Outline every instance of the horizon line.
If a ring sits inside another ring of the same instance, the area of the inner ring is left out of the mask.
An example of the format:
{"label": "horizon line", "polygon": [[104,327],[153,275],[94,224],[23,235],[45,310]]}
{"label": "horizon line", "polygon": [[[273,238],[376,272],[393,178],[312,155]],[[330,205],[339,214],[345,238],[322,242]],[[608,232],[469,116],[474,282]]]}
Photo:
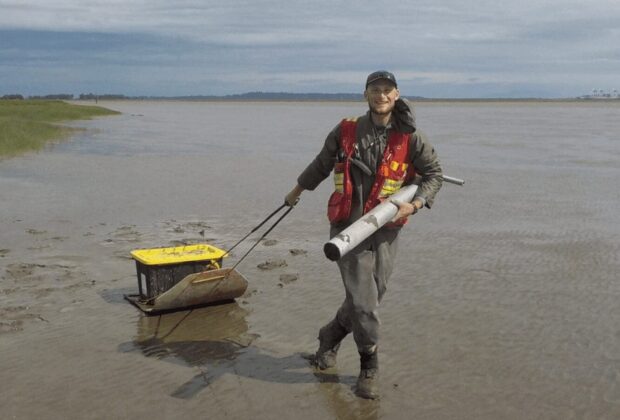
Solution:
{"label": "horizon line", "polygon": [[[311,99],[338,100],[364,100],[363,93],[336,92],[338,93],[312,92],[263,91],[262,91],[249,91],[243,93],[218,95],[210,94],[172,95],[130,95],[115,93],[108,93],[102,94],[89,92],[77,94],[65,93],[58,93],[38,95],[23,95],[18,93],[0,94],[0,99],[53,99],[76,100],[112,99],[117,100],[127,99],[178,100],[227,100],[250,99],[269,100],[288,99],[307,100]],[[454,101],[463,100],[573,100],[577,99],[588,100],[618,100],[620,96],[597,96],[588,94],[579,96],[561,97],[528,96],[518,97],[491,96],[469,97],[429,97],[401,94],[400,96],[410,100],[450,100]]]}

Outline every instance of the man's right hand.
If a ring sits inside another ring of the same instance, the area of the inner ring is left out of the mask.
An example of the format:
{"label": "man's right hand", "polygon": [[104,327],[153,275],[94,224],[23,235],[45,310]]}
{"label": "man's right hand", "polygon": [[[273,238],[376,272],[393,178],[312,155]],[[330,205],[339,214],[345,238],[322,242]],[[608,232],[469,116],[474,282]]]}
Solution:
{"label": "man's right hand", "polygon": [[295,206],[299,201],[301,193],[303,192],[303,188],[298,185],[296,185],[285,197],[285,204],[291,207]]}

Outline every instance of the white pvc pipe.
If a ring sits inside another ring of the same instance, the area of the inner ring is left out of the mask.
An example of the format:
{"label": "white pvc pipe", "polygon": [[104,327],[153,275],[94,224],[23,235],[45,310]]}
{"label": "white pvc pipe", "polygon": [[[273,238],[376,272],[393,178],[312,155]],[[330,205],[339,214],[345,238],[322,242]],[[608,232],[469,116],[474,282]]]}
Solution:
{"label": "white pvc pipe", "polygon": [[333,261],[338,260],[383,226],[394,218],[398,211],[398,207],[389,201],[392,200],[403,202],[411,202],[413,199],[418,186],[414,184],[402,188],[382,203],[378,205],[330,240],[324,246],[324,252],[327,258]]}

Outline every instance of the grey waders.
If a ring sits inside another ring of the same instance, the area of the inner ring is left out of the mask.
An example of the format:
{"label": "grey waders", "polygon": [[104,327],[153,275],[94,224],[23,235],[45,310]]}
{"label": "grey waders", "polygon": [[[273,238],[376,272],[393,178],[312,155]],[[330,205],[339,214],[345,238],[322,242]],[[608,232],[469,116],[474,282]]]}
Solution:
{"label": "grey waders", "polygon": [[341,341],[345,338],[348,333],[335,318],[326,325],[320,329],[318,338],[319,340],[319,348],[315,354],[312,354],[307,357],[315,368],[323,370],[335,367],[337,352],[340,346]]}
{"label": "grey waders", "polygon": [[359,397],[367,399],[375,399],[379,398],[378,375],[378,362],[377,351],[369,354],[360,353],[360,373],[358,377],[355,389],[355,394]]}

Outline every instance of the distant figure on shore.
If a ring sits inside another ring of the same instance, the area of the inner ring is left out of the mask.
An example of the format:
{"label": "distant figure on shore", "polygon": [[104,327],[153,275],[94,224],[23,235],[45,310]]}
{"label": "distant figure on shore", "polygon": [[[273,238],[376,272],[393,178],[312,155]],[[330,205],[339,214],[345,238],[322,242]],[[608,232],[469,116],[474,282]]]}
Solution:
{"label": "distant figure on shore", "polygon": [[442,169],[434,149],[423,134],[417,130],[412,106],[400,96],[395,76],[387,71],[377,71],[367,77],[364,94],[370,110],[363,116],[344,119],[329,133],[320,152],[297,179],[297,185],[284,197],[288,206],[295,206],[304,190],[313,190],[333,172],[335,190],[328,201],[328,217],[331,224],[330,237],[334,236],[402,187],[413,182],[415,176],[419,174],[419,188],[412,202],[398,202],[399,211],[393,221],[380,229],[338,261],[346,296],[334,318],[319,330],[319,346],[317,351],[307,357],[315,367],[322,370],[335,367],[336,357],[341,341],[352,332],[360,357],[360,373],[354,391],[362,398],[375,399],[379,397],[378,383],[379,305],[387,287],[387,283],[392,271],[397,248],[398,233],[409,217],[425,206],[430,209],[435,196],[442,184]]}

